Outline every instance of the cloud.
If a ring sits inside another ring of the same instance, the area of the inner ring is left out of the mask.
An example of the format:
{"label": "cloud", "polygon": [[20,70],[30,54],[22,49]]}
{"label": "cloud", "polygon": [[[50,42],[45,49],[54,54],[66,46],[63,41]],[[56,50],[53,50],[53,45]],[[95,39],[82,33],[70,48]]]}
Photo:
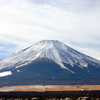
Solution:
{"label": "cloud", "polygon": [[100,1],[98,0],[81,0],[83,1],[77,0],[26,0],[27,2],[41,4],[45,4],[56,7],[67,10],[68,11],[74,11],[76,14],[76,12],[85,11],[83,10],[87,11],[94,10],[94,8],[98,8],[100,4]]}
{"label": "cloud", "polygon": [[[58,40],[86,54],[96,58],[100,59],[99,54],[100,46],[100,27],[99,29],[100,23],[100,9],[99,4],[100,6],[100,1],[98,0],[86,0],[82,1],[78,0],[8,0],[1,0],[0,3],[0,43],[2,43],[7,44],[0,47],[5,49],[6,47],[10,49],[13,48],[12,50],[9,54],[27,47],[33,44],[38,41],[45,39],[53,40]],[[0,49],[0,51],[2,51],[2,56],[3,54],[3,50]]]}

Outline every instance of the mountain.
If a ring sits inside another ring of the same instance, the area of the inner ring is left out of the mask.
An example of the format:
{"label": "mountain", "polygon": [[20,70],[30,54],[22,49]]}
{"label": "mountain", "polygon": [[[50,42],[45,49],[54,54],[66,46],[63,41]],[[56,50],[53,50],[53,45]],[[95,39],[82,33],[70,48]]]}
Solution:
{"label": "mountain", "polygon": [[28,84],[26,85],[39,84],[56,84],[54,85],[61,84],[99,84],[100,82],[100,61],[86,55],[75,50],[59,41],[55,40],[42,40],[44,41],[40,41],[33,45],[23,50],[13,54],[7,57],[0,60],[0,86],[11,85],[21,85]]}

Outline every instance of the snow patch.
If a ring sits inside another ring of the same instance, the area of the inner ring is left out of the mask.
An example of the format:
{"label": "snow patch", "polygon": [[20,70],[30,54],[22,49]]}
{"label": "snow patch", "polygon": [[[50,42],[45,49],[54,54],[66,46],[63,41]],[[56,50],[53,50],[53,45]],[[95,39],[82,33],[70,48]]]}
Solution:
{"label": "snow patch", "polygon": [[0,75],[0,77],[9,76],[7,75],[12,75],[12,72],[10,71],[4,71],[6,72],[1,72]]}
{"label": "snow patch", "polygon": [[46,87],[37,85],[33,87],[41,89],[45,90],[45,88]]}
{"label": "snow patch", "polygon": [[19,70],[17,70],[17,72],[22,72]]}

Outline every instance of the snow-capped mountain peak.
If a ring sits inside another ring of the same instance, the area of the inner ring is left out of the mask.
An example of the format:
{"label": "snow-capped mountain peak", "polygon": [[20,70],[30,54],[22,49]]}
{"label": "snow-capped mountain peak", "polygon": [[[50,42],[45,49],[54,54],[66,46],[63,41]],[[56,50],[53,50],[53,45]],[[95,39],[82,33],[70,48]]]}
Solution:
{"label": "snow-capped mountain peak", "polygon": [[45,40],[38,42],[35,44],[23,50],[13,54],[1,60],[0,61],[0,69],[8,68],[12,68],[13,67],[18,68],[23,66],[29,64],[35,60],[39,58],[39,59],[43,58],[47,59],[46,58],[50,59],[56,63],[61,66],[61,68],[67,69],[69,71],[73,73],[74,73],[73,71],[69,69],[65,66],[64,67],[64,63],[71,65],[73,68],[76,64],[79,67],[84,68],[84,67],[88,68],[88,64],[90,64],[90,62],[93,66],[94,65],[98,67],[98,64],[100,67],[100,61],[97,60],[93,58],[87,56],[75,50],[64,44],[63,43],[56,40]]}

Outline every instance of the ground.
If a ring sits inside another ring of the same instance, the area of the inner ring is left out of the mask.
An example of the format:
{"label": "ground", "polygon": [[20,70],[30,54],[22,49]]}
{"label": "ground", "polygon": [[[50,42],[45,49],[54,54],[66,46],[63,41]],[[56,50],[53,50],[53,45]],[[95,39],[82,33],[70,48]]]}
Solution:
{"label": "ground", "polygon": [[100,85],[26,85],[22,86],[10,86],[2,87],[0,88],[0,92],[4,92],[15,91],[19,91],[32,92],[30,91],[34,92],[38,92],[53,91],[90,91],[94,90],[92,91],[100,90]]}

